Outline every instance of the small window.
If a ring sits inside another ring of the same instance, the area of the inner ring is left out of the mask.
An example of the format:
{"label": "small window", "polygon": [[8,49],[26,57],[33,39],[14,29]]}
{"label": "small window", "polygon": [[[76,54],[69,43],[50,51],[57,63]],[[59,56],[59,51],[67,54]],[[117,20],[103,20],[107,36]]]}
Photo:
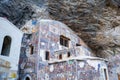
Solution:
{"label": "small window", "polygon": [[62,54],[60,54],[59,57],[59,59],[62,59]]}
{"label": "small window", "polygon": [[34,52],[34,46],[30,45],[30,54],[32,55]]}
{"label": "small window", "polygon": [[5,36],[4,39],[2,48],[1,55],[5,56],[9,56],[10,52],[11,42],[11,37],[7,36]]}
{"label": "small window", "polygon": [[70,57],[71,56],[70,52],[68,52],[67,57]]}
{"label": "small window", "polygon": [[49,60],[50,54],[47,50],[46,52],[45,57],[46,60]]}
{"label": "small window", "polygon": [[82,45],[77,43],[76,46],[80,46]]}
{"label": "small window", "polygon": [[70,39],[62,35],[60,37],[60,44],[66,47],[69,47],[69,41]]}

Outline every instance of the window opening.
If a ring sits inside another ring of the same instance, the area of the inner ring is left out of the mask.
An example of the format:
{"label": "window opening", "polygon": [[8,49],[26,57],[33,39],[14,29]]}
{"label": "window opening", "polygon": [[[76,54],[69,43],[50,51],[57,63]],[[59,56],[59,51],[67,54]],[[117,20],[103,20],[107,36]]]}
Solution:
{"label": "window opening", "polygon": [[62,46],[69,47],[69,41],[70,39],[62,35],[60,37],[60,43]]}
{"label": "window opening", "polygon": [[34,52],[34,46],[32,45],[30,45],[30,54],[32,55]]}
{"label": "window opening", "polygon": [[46,52],[45,57],[46,60],[49,60],[50,54],[47,50]]}
{"label": "window opening", "polygon": [[7,36],[5,36],[4,39],[2,48],[1,55],[5,56],[9,56],[10,52],[11,42],[11,37]]}
{"label": "window opening", "polygon": [[108,80],[107,74],[107,70],[105,68],[104,70],[105,80]]}
{"label": "window opening", "polygon": [[69,51],[67,56],[70,57],[71,55]]}
{"label": "window opening", "polygon": [[82,45],[77,43],[76,46],[80,46]]}
{"label": "window opening", "polygon": [[59,57],[59,59],[62,59],[62,54],[60,54]]}

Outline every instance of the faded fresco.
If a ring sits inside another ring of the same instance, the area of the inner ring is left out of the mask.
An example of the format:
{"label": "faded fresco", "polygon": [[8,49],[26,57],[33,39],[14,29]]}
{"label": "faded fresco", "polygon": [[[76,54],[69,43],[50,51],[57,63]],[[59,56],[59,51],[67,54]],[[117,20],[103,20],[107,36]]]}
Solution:
{"label": "faded fresco", "polygon": [[[0,59],[0,80],[4,80],[9,78],[8,75],[9,77],[10,66],[11,68],[10,64],[11,63],[2,59]],[[14,76],[13,75],[13,77],[14,77]]]}
{"label": "faded fresco", "polygon": [[[19,67],[19,80],[27,80],[28,78],[31,80],[104,80],[104,73],[101,72],[101,70],[102,66],[103,66],[107,69],[106,65],[104,62],[104,60],[101,61],[101,59],[97,58],[99,63],[98,63],[93,60],[92,61],[92,62],[85,60],[76,60],[78,59],[69,60],[69,59],[73,58],[77,58],[82,59],[87,56],[88,57],[92,57],[94,55],[86,44],[70,29],[64,24],[60,22],[52,20],[41,20],[35,23],[33,28],[31,28],[35,30],[33,32],[28,34],[24,34],[22,42],[21,52],[20,56]],[[68,46],[64,46],[60,44],[60,38],[61,36],[65,36],[68,40],[69,38]],[[49,60],[46,60],[46,51],[49,52]],[[54,63],[54,61],[60,61],[62,62],[60,62]],[[93,64],[89,64],[92,63],[97,64],[94,66]],[[60,55],[62,55],[61,60],[60,59]],[[78,44],[79,46],[75,45]],[[65,61],[62,61],[63,59]],[[49,62],[53,61],[52,62],[52,63]],[[69,57],[68,55],[69,52]],[[68,60],[66,60],[67,58]],[[103,63],[104,65],[102,65]],[[96,58],[95,59],[96,61]],[[83,77],[84,76],[86,77]]]}
{"label": "faded fresco", "polygon": [[30,56],[29,46],[31,43],[30,44],[31,36],[32,35],[24,34],[22,42],[21,52],[20,56],[19,65],[20,63],[19,68],[19,78],[20,80],[24,80],[25,76],[28,74],[33,78],[31,79],[36,80],[36,72],[37,74],[36,69],[35,67],[37,63],[36,62],[36,58],[35,60],[36,55],[34,55]]}
{"label": "faded fresco", "polygon": [[115,55],[114,57],[110,58],[109,62],[108,63],[108,68],[110,80],[120,80],[120,55]]}
{"label": "faded fresco", "polygon": [[[76,35],[75,34],[74,32],[65,25],[57,21],[51,21],[53,20],[49,21],[44,21],[44,20],[40,22],[38,28],[39,26],[39,33],[40,43],[39,47],[40,45],[40,50],[45,51],[50,51],[51,56],[50,57],[51,59],[55,59],[56,57],[54,56],[54,52],[60,50],[75,48],[76,48],[76,44],[81,44],[81,47],[82,45],[85,49],[90,50],[81,39]],[[70,38],[69,45],[69,47],[65,47],[60,45],[60,36],[62,35],[66,37]],[[92,52],[91,54],[89,50],[89,53],[85,52],[87,53],[84,55],[88,56],[92,55]],[[72,55],[76,56],[75,52],[74,54],[73,52]]]}
{"label": "faded fresco", "polygon": [[[44,68],[39,70],[41,77],[40,75],[38,80],[105,80],[104,77],[104,73],[101,72],[103,66],[104,67],[106,68],[106,64],[102,61],[99,61],[99,59],[97,63],[94,63],[94,67],[93,65],[90,64],[92,63],[87,62],[87,60],[82,61],[78,60],[77,60],[73,59],[75,60],[63,61],[59,62],[49,63],[49,65],[45,67]],[[97,66],[95,68],[95,65],[99,65]],[[100,62],[101,64],[98,63]]]}

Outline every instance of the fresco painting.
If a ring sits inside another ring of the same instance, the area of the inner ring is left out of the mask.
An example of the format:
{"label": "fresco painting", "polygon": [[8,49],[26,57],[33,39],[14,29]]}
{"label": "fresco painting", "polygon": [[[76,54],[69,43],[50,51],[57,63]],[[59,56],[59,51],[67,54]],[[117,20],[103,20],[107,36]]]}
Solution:
{"label": "fresco painting", "polygon": [[[90,56],[93,54],[90,50],[88,46],[83,42],[81,38],[80,38],[70,29],[64,24],[60,22],[52,20],[42,20],[38,22],[37,22],[36,26],[37,30],[31,34],[24,34],[22,44],[20,58],[19,64],[20,62],[19,70],[20,80],[24,80],[25,78],[31,76],[29,77],[33,80],[99,80],[104,78],[101,78],[102,74],[100,70],[101,70],[102,63],[105,60],[102,60],[98,58],[93,58],[96,56]],[[88,62],[85,60],[92,60],[97,66],[97,67]],[[66,45],[66,43],[64,40],[64,39],[68,40],[68,46],[64,46]],[[61,35],[63,38],[63,42],[60,42]],[[105,63],[102,64],[104,64],[103,66],[107,68],[107,67]],[[98,63],[94,62],[97,60],[101,63]],[[31,49],[30,45],[34,46]],[[99,64],[99,70],[98,68],[98,64]],[[79,44],[77,47],[76,44]]]}

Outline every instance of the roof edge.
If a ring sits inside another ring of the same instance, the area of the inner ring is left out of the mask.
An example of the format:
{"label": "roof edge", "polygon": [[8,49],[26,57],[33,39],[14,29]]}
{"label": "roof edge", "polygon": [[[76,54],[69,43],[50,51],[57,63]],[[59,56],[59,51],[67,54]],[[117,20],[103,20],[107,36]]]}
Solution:
{"label": "roof edge", "polygon": [[2,17],[0,17],[0,20],[3,20],[7,22],[17,30],[23,34],[23,32],[19,29],[12,23],[7,19]]}
{"label": "roof edge", "polygon": [[80,57],[75,57],[62,60],[58,60],[48,61],[48,64],[50,64],[62,62],[73,60],[83,61],[86,60],[98,60],[108,62],[108,60],[102,58],[96,57],[84,56]]}

